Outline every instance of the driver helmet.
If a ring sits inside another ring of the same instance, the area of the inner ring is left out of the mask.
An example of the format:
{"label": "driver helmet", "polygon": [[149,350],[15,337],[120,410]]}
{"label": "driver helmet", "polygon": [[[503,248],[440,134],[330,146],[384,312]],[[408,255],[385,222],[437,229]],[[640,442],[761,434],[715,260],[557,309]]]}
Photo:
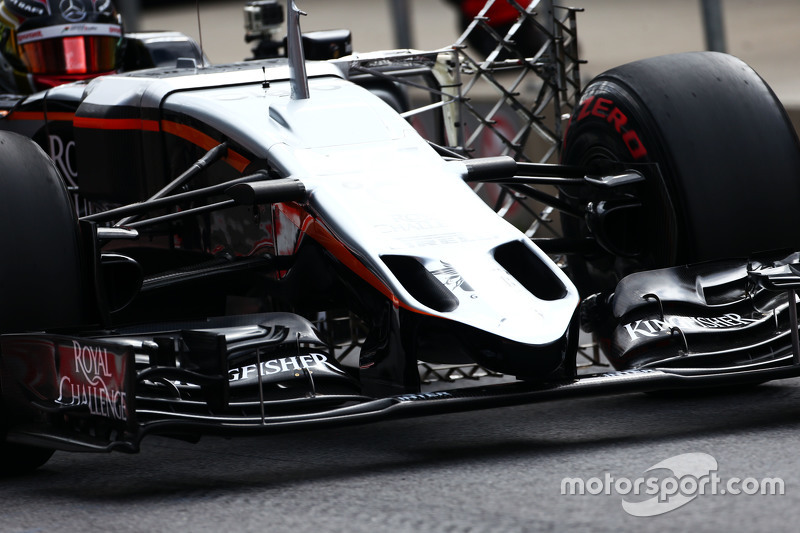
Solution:
{"label": "driver helmet", "polygon": [[65,83],[93,78],[104,74],[113,73],[117,68],[123,36],[121,17],[110,0],[0,0],[0,51],[7,63],[6,70],[13,71],[17,92],[26,93],[49,88]]}

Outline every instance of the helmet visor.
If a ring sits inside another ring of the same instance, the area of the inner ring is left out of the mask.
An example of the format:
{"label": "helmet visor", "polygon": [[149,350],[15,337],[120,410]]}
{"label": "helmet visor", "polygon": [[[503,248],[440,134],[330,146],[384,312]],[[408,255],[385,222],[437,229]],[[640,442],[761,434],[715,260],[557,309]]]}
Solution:
{"label": "helmet visor", "polygon": [[19,33],[16,37],[19,57],[29,72],[33,74],[90,74],[105,73],[115,69],[117,56],[116,52],[121,36],[121,26],[106,24],[79,24],[76,25],[52,26]]}

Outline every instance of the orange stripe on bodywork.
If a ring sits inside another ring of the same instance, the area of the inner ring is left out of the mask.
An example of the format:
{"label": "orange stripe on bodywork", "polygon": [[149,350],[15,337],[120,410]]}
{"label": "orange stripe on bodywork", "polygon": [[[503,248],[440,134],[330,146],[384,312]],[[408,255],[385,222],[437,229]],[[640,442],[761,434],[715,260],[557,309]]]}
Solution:
{"label": "orange stripe on bodywork", "polygon": [[65,121],[70,122],[74,120],[76,114],[69,112],[50,112],[46,113],[42,112],[26,111],[12,111],[6,115],[5,120],[16,120],[57,121]]}
{"label": "orange stripe on bodywork", "polygon": [[[182,124],[170,121],[162,121],[162,128],[164,132],[172,134],[181,138],[206,150],[209,150],[220,144],[219,141],[200,131],[195,128]],[[249,160],[229,148],[225,159],[231,166],[240,172],[244,172],[245,168],[250,164]]]}
{"label": "orange stripe on bodywork", "polygon": [[[62,112],[40,112],[19,111],[9,113],[4,120],[17,120],[62,121],[73,122],[74,127],[91,129],[115,131],[129,130],[155,132],[163,131],[179,137],[205,150],[209,150],[219,144],[217,140],[193,127],[170,121],[147,120],[135,118],[123,119],[83,117],[76,117],[74,113]],[[251,161],[233,150],[228,149],[225,161],[238,171],[243,173]]]}
{"label": "orange stripe on bodywork", "polygon": [[319,243],[329,252],[344,265],[390,300],[395,307],[401,307],[418,314],[435,316],[403,303],[397,297],[386,284],[366,267],[342,242],[335,238],[332,234],[322,223],[294,204],[277,204],[277,208],[286,215],[289,220],[300,228],[309,236]]}
{"label": "orange stripe on bodywork", "polygon": [[159,121],[153,120],[145,120],[136,118],[126,119],[112,119],[81,117],[75,117],[73,121],[74,126],[80,128],[84,128],[106,130],[138,130],[154,132],[160,131]]}
{"label": "orange stripe on bodywork", "polygon": [[343,243],[334,237],[330,231],[303,209],[294,204],[277,204],[276,206],[286,217],[290,221],[310,237],[319,243],[343,264],[389,299],[390,299],[395,307],[401,304],[399,300],[388,287],[345,247]]}
{"label": "orange stripe on bodywork", "polygon": [[325,228],[317,220],[314,219],[306,225],[305,233],[318,242],[344,265],[390,300],[395,307],[402,305],[396,295],[376,276],[368,269],[339,241]]}

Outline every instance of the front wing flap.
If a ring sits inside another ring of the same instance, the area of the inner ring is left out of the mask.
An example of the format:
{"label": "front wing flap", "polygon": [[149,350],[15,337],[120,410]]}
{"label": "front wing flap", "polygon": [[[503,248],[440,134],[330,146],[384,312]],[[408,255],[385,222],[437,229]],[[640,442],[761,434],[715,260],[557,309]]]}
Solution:
{"label": "front wing flap", "polygon": [[608,359],[618,369],[680,367],[712,368],[772,360],[783,355],[792,353],[792,337],[796,330],[796,291],[800,286],[798,253],[777,260],[749,259],[716,261],[635,273],[623,279],[618,285],[612,301],[613,313],[617,322]]}

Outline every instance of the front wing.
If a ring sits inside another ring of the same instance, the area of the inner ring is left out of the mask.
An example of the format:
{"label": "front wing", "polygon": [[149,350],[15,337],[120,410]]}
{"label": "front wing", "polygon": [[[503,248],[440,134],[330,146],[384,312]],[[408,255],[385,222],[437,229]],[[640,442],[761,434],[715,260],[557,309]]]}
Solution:
{"label": "front wing", "polygon": [[[720,368],[653,368],[583,375],[574,380],[549,383],[515,381],[475,387],[396,395],[380,398],[364,396],[346,386],[348,379],[319,354],[268,359],[269,344],[280,344],[273,330],[263,343],[265,360],[257,362],[258,386],[262,392],[244,399],[235,389],[233,377],[241,380],[246,366],[233,369],[189,368],[137,364],[142,343],[129,338],[113,340],[46,335],[3,336],[4,400],[20,418],[12,421],[7,441],[69,451],[110,451],[137,452],[143,437],[153,434],[193,438],[206,434],[232,436],[262,434],[515,405],[570,398],[675,389],[734,386],[800,376],[800,364],[795,363],[791,347],[767,362]],[[223,343],[243,334],[241,327],[228,330],[215,328],[215,342]],[[290,396],[265,395],[271,380],[283,391],[295,390]],[[269,371],[284,365],[290,374],[276,379]],[[236,342],[229,342],[223,351],[227,359],[236,352]],[[169,395],[168,388],[191,388],[191,394]]]}

